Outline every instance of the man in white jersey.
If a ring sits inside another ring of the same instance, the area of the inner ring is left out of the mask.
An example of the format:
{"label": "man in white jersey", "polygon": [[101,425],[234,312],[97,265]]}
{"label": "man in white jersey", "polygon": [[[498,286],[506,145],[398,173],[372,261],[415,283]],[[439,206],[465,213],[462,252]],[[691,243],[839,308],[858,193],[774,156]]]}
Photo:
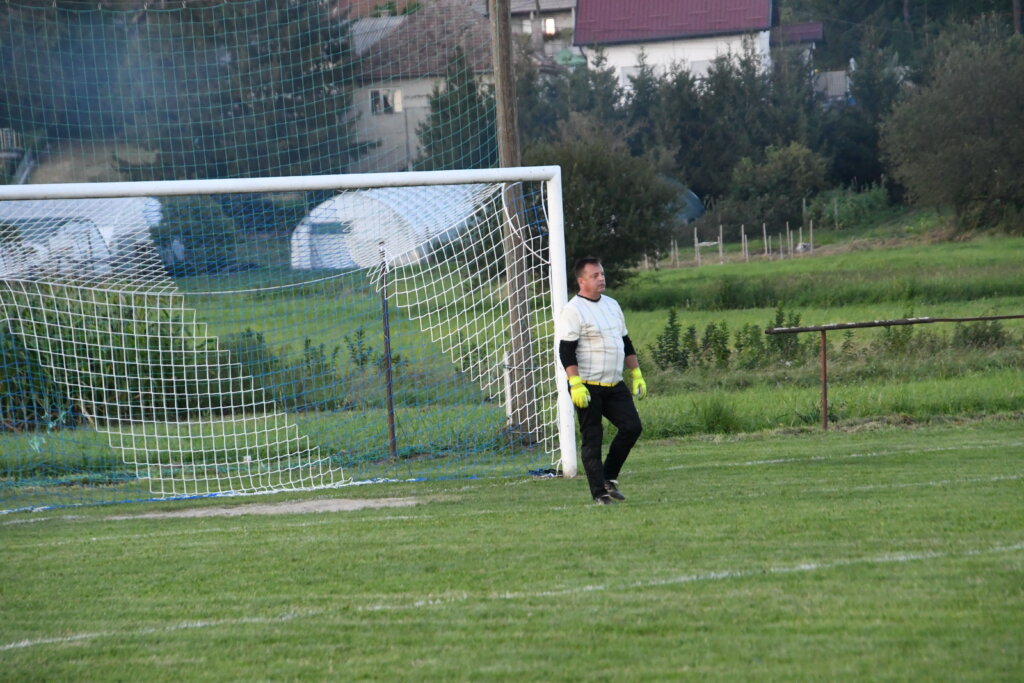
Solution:
{"label": "man in white jersey", "polygon": [[[575,269],[579,293],[566,304],[558,321],[559,356],[569,381],[570,392],[579,420],[582,438],[582,460],[592,496],[597,504],[606,505],[626,499],[617,486],[619,473],[643,428],[633,400],[645,398],[647,390],[621,309],[615,300],[603,294],[606,286],[604,270],[598,258],[584,258],[576,262]],[[602,463],[603,418],[607,418],[618,430]]]}

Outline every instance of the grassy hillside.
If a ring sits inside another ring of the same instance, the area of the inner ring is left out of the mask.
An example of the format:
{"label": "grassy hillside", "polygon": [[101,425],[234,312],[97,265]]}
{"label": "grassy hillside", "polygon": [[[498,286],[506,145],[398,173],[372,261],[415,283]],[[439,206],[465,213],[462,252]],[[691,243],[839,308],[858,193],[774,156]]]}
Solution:
{"label": "grassy hillside", "polygon": [[[813,426],[819,423],[820,387],[819,335],[789,337],[787,349],[771,347],[782,340],[760,334],[776,324],[780,311],[786,325],[798,322],[807,325],[917,317],[962,317],[1024,314],[1024,238],[981,235],[965,241],[935,241],[917,238],[870,243],[858,237],[858,249],[843,249],[782,261],[741,262],[642,272],[625,287],[609,290],[625,307],[631,334],[638,347],[653,393],[642,411],[651,432],[665,437],[698,432],[738,432],[783,427]],[[1024,319],[964,325],[939,324],[830,333],[828,351],[832,418],[842,426],[873,420],[934,420],[1023,410]],[[679,343],[684,345],[688,327],[694,346],[687,364],[664,364],[670,313],[677,314]]]}

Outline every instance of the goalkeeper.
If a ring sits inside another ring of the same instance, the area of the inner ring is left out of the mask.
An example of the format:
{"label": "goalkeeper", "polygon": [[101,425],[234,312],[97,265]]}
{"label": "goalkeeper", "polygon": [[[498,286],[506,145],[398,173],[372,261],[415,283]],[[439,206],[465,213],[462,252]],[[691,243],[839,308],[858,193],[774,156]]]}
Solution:
{"label": "goalkeeper", "polygon": [[[585,258],[576,261],[575,270],[579,293],[566,304],[558,321],[559,356],[568,377],[570,392],[578,416],[582,439],[582,460],[592,496],[597,504],[606,505],[625,498],[618,488],[618,474],[643,429],[633,399],[645,398],[647,391],[621,309],[615,300],[603,294],[606,286],[604,271],[598,258]],[[603,418],[607,418],[618,430],[602,464]]]}

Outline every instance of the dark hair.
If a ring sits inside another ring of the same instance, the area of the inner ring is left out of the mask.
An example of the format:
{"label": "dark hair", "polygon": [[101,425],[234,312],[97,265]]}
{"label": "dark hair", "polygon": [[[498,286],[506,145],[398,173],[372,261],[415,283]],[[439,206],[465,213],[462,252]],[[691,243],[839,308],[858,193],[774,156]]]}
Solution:
{"label": "dark hair", "polygon": [[575,277],[578,278],[582,276],[584,270],[587,265],[595,265],[600,266],[601,262],[599,258],[593,257],[585,257],[577,260],[574,265],[574,269]]}

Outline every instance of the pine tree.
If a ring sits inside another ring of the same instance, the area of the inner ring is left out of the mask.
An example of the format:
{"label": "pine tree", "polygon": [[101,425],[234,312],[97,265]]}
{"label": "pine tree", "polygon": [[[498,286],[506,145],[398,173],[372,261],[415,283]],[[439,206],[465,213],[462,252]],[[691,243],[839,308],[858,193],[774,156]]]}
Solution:
{"label": "pine tree", "polygon": [[154,164],[121,166],[135,177],[149,178],[199,178],[342,173],[368,146],[356,140],[352,125],[352,78],[358,63],[351,47],[348,20],[330,17],[328,5],[315,0],[296,0],[286,3],[226,3],[179,12],[153,12],[139,31],[127,65],[137,118],[133,137],[156,148],[157,156]]}
{"label": "pine tree", "polygon": [[452,52],[447,65],[444,83],[435,85],[429,100],[430,112],[429,118],[418,126],[417,133],[422,149],[415,165],[417,170],[442,170],[491,168],[498,164],[494,97],[489,90],[480,86],[462,48],[457,46]]}

